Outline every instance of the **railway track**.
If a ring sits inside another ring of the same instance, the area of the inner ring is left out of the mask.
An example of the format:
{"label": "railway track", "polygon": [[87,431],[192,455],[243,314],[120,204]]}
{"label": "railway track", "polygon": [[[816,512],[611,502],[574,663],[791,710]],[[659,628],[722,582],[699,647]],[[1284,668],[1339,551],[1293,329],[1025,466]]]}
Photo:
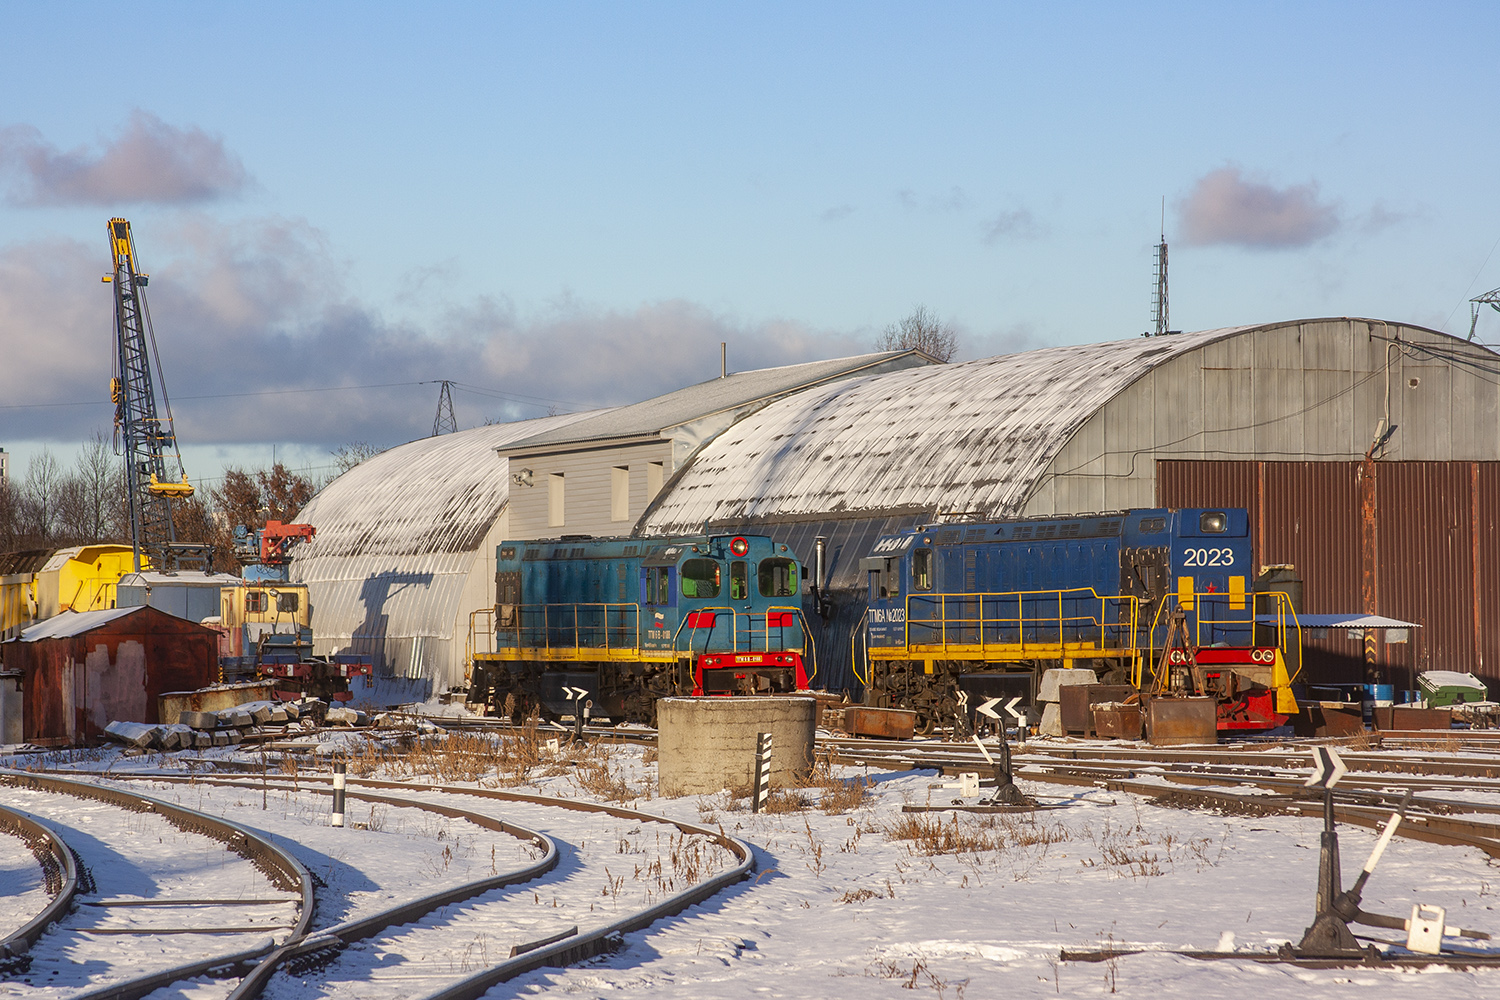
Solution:
{"label": "railway track", "polygon": [[[351,802],[384,795],[391,809],[441,804],[499,818],[558,837],[558,868],[517,891],[483,894],[390,922],[368,934],[327,934],[339,927],[332,919],[316,923],[307,939],[288,950],[280,973],[265,973],[264,995],[283,1000],[319,995],[471,997],[514,975],[546,966],[560,966],[615,947],[623,932],[661,918],[669,908],[691,905],[664,893],[650,900],[600,894],[601,874],[618,875],[615,859],[633,868],[634,855],[610,850],[608,859],[589,857],[611,833],[578,825],[595,821],[576,811],[569,821],[555,819],[558,803],[546,796],[431,781],[350,780]],[[1087,788],[1102,792],[1089,800],[1107,806],[1111,796],[1217,813],[1298,817],[1292,826],[1277,820],[1277,830],[1314,829],[1321,806],[1302,786],[1310,765],[1306,751],[1291,741],[1173,749],[1114,743],[1033,741],[1015,749],[1016,777],[1033,792],[1056,785],[1056,799],[1082,804],[1076,793]],[[1351,769],[1335,796],[1338,822],[1375,829],[1409,789],[1416,794],[1400,834],[1409,839],[1470,849],[1500,861],[1500,795],[1485,771],[1498,765],[1500,746],[1484,737],[1461,743],[1422,733],[1368,748],[1358,745],[1342,748]],[[903,742],[825,738],[818,749],[836,762],[886,770],[990,771],[975,745],[931,740]],[[327,799],[329,776],[299,771],[295,779],[274,775],[140,775],[161,787],[185,786]],[[517,948],[514,955],[476,952],[463,959],[469,968],[438,970],[423,966],[415,957],[454,940],[483,938]],[[607,806],[594,806],[598,822],[671,823],[663,837],[717,837],[717,831]],[[272,743],[259,761],[242,753],[237,761],[205,757],[202,763],[257,771],[279,762],[280,746]],[[1127,952],[1125,946],[1089,952],[1062,945],[1068,961],[1111,960]],[[399,760],[405,728],[381,730],[384,760]],[[598,734],[618,743],[651,743],[650,732],[601,730]],[[1232,958],[1317,965],[1294,956],[1240,951]],[[556,896],[559,912],[538,920],[534,895]],[[223,996],[254,996],[239,978],[226,982]],[[1444,964],[1494,965],[1496,951]],[[1164,954],[1200,958],[1220,956],[1154,948]],[[748,857],[725,862],[749,870]],[[607,897],[610,910],[587,905]],[[1322,965],[1348,965],[1343,958]]]}
{"label": "railway track", "polygon": [[[52,775],[0,770],[0,782],[13,812],[24,798],[34,826],[50,831],[52,839],[47,848],[65,870],[58,893],[14,938],[9,977],[35,986],[37,995],[137,998],[169,983],[259,962],[275,948],[278,939],[305,936],[314,912],[313,882],[307,870],[282,848],[247,827],[142,794]],[[90,803],[85,812],[69,811],[76,824],[63,830],[60,823],[36,821],[35,812],[57,806],[47,796],[65,796]],[[228,943],[204,958],[203,936]],[[225,868],[221,852],[225,848],[240,860]],[[219,891],[215,896],[200,891],[204,885]],[[96,879],[89,866],[89,857],[101,874]],[[131,948],[126,939],[150,944]]]}
{"label": "railway track", "polygon": [[[311,926],[250,961],[240,960],[238,984],[224,990],[227,997],[332,995],[409,997],[423,991],[452,1000],[479,996],[495,984],[540,967],[567,965],[618,947],[623,936],[712,896],[751,871],[754,857],[747,846],[719,832],[633,810],[523,793],[421,783],[352,779],[348,793],[350,801],[422,810],[504,832],[544,849],[544,856],[523,868],[455,886],[341,923]],[[139,773],[128,778],[167,787],[192,785],[201,798],[207,789],[320,797],[332,794],[331,776],[298,775],[295,781]],[[657,871],[656,892],[646,891],[640,905],[622,904],[625,876],[605,867],[633,863],[634,870]],[[498,806],[511,818],[521,812],[540,825],[560,825],[594,840],[594,847],[559,842],[535,830],[492,815]],[[454,942],[509,941],[509,953],[496,956],[482,946],[443,968],[442,954],[453,951]],[[643,828],[661,824],[672,827],[664,845],[671,861],[652,855],[662,838],[643,838]],[[115,984],[87,995],[92,998],[144,996],[134,984]],[[203,975],[203,969],[181,967],[152,978],[154,989],[175,973],[175,982]],[[608,909],[600,904],[600,883],[615,886]],[[690,865],[685,873],[672,867],[677,860]],[[508,891],[524,883],[530,892]],[[545,895],[553,906],[539,906]]]}

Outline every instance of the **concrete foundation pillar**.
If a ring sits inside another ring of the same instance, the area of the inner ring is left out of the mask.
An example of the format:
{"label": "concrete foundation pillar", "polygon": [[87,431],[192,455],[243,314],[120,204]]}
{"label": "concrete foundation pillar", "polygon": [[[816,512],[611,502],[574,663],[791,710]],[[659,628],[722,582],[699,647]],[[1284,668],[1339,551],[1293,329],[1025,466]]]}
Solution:
{"label": "concrete foundation pillar", "polygon": [[790,697],[714,697],[661,699],[657,704],[659,789],[663,796],[714,794],[727,788],[747,795],[753,782],[757,732],[772,733],[771,788],[789,787],[812,768],[817,709],[814,698]]}

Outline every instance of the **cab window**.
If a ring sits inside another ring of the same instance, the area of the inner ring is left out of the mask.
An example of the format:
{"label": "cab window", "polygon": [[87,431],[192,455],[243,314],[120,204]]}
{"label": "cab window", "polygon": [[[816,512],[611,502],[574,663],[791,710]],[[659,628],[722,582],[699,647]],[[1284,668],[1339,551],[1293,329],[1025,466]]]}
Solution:
{"label": "cab window", "polygon": [[245,594],[245,613],[250,614],[257,614],[264,613],[267,609],[267,594],[262,591],[250,591]]}
{"label": "cab window", "polygon": [[760,561],[758,575],[759,595],[766,597],[789,597],[798,595],[798,568],[795,560],[784,558],[770,558]]}
{"label": "cab window", "polygon": [[299,595],[294,592],[279,592],[277,598],[277,611],[283,613],[296,613],[299,608]]}
{"label": "cab window", "polygon": [[684,561],[681,567],[681,592],[684,597],[699,599],[718,597],[721,585],[721,567],[715,560],[699,558]]}
{"label": "cab window", "polygon": [[915,591],[930,591],[932,587],[932,553],[930,549],[918,548],[913,551],[912,558],[912,586]]}
{"label": "cab window", "polygon": [[734,600],[744,600],[749,598],[747,564],[743,561],[733,561],[730,566],[729,599]]}
{"label": "cab window", "polygon": [[669,605],[671,601],[671,567],[661,566],[653,566],[645,569],[645,603],[649,605]]}

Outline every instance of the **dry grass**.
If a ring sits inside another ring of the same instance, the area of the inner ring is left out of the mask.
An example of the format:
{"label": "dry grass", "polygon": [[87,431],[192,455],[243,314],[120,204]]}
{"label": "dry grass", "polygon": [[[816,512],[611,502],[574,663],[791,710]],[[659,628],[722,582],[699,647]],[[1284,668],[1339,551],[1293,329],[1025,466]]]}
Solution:
{"label": "dry grass", "polygon": [[833,772],[831,753],[818,757],[809,772],[798,776],[799,787],[819,789],[818,807],[827,815],[843,814],[866,804],[869,788],[874,784],[871,779],[860,777],[845,779],[837,777]]}
{"label": "dry grass", "polygon": [[950,983],[943,980],[929,969],[922,957],[913,957],[909,964],[896,960],[879,960],[867,969],[866,975],[877,978],[900,981],[900,988],[914,990],[920,987],[933,989],[941,999],[949,989],[953,990],[956,998],[963,999],[966,982]]}
{"label": "dry grass", "polygon": [[771,814],[784,814],[801,812],[807,809],[813,804],[811,799],[799,792],[780,789],[773,789],[768,794],[767,800],[763,805],[762,811]]}
{"label": "dry grass", "polygon": [[928,856],[999,851],[1012,847],[1046,846],[1071,840],[1073,835],[1067,828],[1057,824],[1048,824],[1004,814],[975,816],[953,813],[945,820],[942,813],[905,813],[884,828],[887,839],[910,842],[910,851]]}

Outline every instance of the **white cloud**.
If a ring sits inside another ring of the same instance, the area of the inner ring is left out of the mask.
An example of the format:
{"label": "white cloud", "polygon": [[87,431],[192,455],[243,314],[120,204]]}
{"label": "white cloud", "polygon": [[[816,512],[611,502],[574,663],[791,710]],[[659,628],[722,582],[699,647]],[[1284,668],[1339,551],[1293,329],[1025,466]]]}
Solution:
{"label": "white cloud", "polygon": [[107,205],[145,202],[171,204],[198,203],[236,193],[246,186],[249,180],[240,159],[228,151],[222,139],[195,127],[176,128],[150,113],[136,109],[120,134],[95,149],[84,148],[62,151],[45,139],[37,128],[22,124],[0,129],[0,171],[10,177],[8,197],[12,203],[31,206],[82,205]]}
{"label": "white cloud", "polygon": [[1282,249],[1308,246],[1334,233],[1342,225],[1338,207],[1320,201],[1317,183],[1277,188],[1263,181],[1246,179],[1238,167],[1228,166],[1211,172],[1199,179],[1188,196],[1178,204],[1185,242],[1201,245],[1224,244],[1259,249]]}

